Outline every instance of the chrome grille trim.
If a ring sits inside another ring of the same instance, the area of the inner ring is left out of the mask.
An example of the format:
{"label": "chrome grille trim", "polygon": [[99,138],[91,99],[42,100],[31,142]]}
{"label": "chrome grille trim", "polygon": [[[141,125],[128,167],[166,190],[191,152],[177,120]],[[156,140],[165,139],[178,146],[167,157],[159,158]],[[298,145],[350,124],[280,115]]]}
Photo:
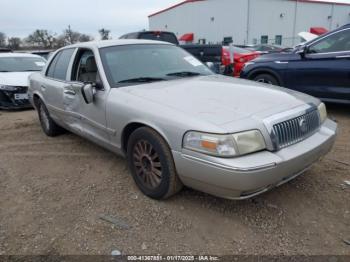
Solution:
{"label": "chrome grille trim", "polygon": [[286,147],[297,143],[305,139],[310,136],[319,129],[320,125],[320,120],[318,110],[313,110],[298,117],[278,123],[273,125],[273,129],[275,136],[277,139],[277,146],[279,150]]}

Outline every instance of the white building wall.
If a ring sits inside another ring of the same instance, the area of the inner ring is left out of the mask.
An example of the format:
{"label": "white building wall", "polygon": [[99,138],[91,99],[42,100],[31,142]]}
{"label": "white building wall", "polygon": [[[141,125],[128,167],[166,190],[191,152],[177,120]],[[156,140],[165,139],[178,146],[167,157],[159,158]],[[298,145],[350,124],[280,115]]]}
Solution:
{"label": "white building wall", "polygon": [[[246,27],[247,15],[247,0],[206,0],[208,1],[189,3],[185,4],[178,7],[149,18],[149,26],[150,30],[165,30],[174,32],[179,37],[185,33],[194,32],[195,34],[195,43],[199,39],[205,39],[209,42],[221,42],[224,36],[232,36],[239,42],[243,41],[246,37],[246,29],[242,30],[238,30],[238,28],[245,24]],[[213,17],[215,21],[211,21]],[[242,21],[246,21],[243,24]]]}
{"label": "white building wall", "polygon": [[344,24],[350,23],[350,6],[346,6],[346,7],[339,5],[334,5],[334,11],[332,19],[332,29],[334,29]]}
{"label": "white building wall", "polygon": [[270,41],[268,42],[274,41],[276,35],[282,35],[283,39],[282,45],[291,45],[290,41],[287,43],[285,43],[287,39],[292,41],[294,34],[295,5],[295,1],[281,0],[251,0],[250,10],[249,15],[249,33],[248,42],[254,44],[255,40],[259,43],[262,35],[267,35]]}
{"label": "white building wall", "polygon": [[150,30],[159,30],[172,31],[179,37],[186,33],[193,32],[195,37],[195,43],[200,39],[206,39],[207,42],[218,43],[222,41],[224,37],[231,36],[236,44],[241,44],[254,43],[254,41],[260,42],[262,35],[268,35],[270,42],[274,41],[276,35],[282,35],[283,39],[282,45],[289,46],[299,43],[298,33],[302,31],[309,31],[310,27],[323,27],[330,30],[347,23],[350,22],[350,5],[343,5],[299,2],[288,0],[206,0],[184,4],[149,18],[149,26]]}

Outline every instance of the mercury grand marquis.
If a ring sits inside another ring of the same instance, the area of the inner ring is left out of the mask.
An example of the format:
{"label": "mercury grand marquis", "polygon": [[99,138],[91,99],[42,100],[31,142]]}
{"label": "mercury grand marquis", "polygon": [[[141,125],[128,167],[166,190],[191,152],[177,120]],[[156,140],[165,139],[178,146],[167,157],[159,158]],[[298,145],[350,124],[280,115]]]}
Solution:
{"label": "mercury grand marquis", "polygon": [[135,183],[144,194],[154,199],[165,199],[178,192],[184,185],[217,196],[230,199],[244,199],[252,197],[285,183],[301,174],[330,150],[336,138],[337,124],[327,118],[326,106],[315,98],[298,92],[270,85],[216,75],[205,65],[182,49],[169,43],[145,40],[119,40],[82,43],[65,47],[55,52],[41,73],[32,74],[29,79],[29,97],[38,114],[43,131],[49,136],[56,136],[67,130],[86,138],[118,154],[126,157]]}

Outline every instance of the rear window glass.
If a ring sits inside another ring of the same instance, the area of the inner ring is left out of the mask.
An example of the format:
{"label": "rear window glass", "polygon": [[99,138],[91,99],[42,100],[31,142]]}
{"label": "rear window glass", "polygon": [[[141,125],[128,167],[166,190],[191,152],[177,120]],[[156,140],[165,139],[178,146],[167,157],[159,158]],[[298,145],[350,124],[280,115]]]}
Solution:
{"label": "rear window glass", "polygon": [[154,32],[148,32],[144,33],[141,33],[139,38],[142,39],[150,40],[154,40],[163,41],[175,44],[178,44],[178,40],[177,40],[176,36],[170,33]]}
{"label": "rear window glass", "polygon": [[237,47],[233,47],[233,52],[241,54],[247,53],[251,53],[253,51],[245,49]]}

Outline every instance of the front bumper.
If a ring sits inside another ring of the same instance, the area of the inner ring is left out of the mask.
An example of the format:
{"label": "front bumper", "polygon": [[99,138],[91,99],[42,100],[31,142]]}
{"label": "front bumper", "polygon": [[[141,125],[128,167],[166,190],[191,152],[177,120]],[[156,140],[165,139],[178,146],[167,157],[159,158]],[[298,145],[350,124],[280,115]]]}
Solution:
{"label": "front bumper", "polygon": [[337,124],[328,119],[324,123],[316,133],[303,141],[275,152],[264,151],[236,158],[229,159],[212,157],[186,150],[182,152],[173,152],[174,159],[177,171],[181,179],[184,184],[197,190],[221,197],[231,199],[246,199],[260,194],[287,182],[301,174],[313,164],[330,151],[335,141],[337,129]]}
{"label": "front bumper", "polygon": [[0,93],[0,109],[10,110],[32,108],[32,106],[30,103],[29,99],[16,99],[16,94],[26,94],[27,92],[27,87],[19,87],[17,91],[5,91],[1,90]]}

